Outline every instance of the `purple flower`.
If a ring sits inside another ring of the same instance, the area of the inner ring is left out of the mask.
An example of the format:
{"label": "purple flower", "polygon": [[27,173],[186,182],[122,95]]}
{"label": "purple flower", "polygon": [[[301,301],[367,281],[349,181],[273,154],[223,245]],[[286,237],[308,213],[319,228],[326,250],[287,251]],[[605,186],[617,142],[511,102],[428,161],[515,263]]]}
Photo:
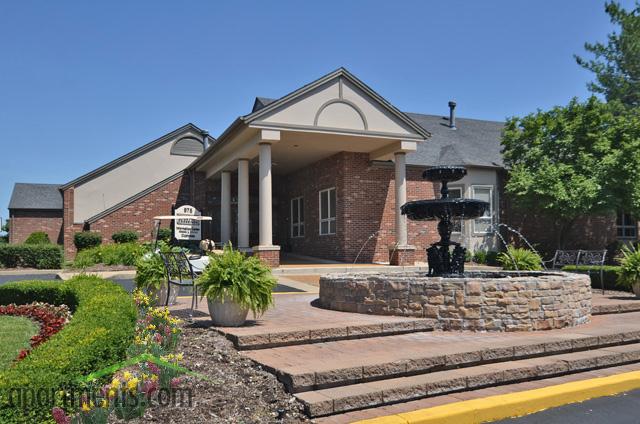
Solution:
{"label": "purple flower", "polygon": [[70,424],[71,422],[71,418],[66,415],[64,411],[64,410],[58,407],[54,407],[52,410],[52,415],[56,423],[57,424]]}

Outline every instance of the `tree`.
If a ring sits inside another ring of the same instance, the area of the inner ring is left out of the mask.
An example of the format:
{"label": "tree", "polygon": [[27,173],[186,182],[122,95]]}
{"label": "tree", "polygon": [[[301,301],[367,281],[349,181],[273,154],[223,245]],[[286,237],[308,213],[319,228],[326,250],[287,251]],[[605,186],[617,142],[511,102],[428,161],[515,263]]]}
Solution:
{"label": "tree", "polygon": [[621,27],[619,32],[614,32],[608,35],[607,43],[585,43],[585,49],[596,57],[588,60],[576,55],[576,60],[579,65],[595,73],[596,81],[589,83],[588,87],[592,92],[603,94],[608,101],[617,100],[628,106],[640,106],[640,4],[636,1],[636,6],[632,11],[627,11],[616,2],[606,2],[605,11],[610,17],[611,22]]}
{"label": "tree", "polygon": [[505,164],[510,173],[505,189],[512,196],[515,206],[536,213],[546,215],[555,221],[558,247],[562,247],[565,236],[578,217],[590,214],[609,214],[621,209],[640,216],[640,112],[636,109],[627,109],[617,103],[607,104],[593,97],[582,103],[574,98],[567,106],[554,108],[549,111],[538,111],[522,118],[514,117],[507,120],[502,141]]}
{"label": "tree", "polygon": [[6,234],[4,235],[0,235],[0,243],[7,243],[9,239],[9,219],[6,219],[2,225],[0,227],[0,233],[4,232]]}

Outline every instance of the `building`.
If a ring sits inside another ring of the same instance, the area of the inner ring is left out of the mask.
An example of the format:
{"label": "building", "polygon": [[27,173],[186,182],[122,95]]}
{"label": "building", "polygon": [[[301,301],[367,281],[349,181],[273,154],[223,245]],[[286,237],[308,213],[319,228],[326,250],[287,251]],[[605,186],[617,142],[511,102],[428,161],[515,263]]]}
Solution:
{"label": "building", "polygon": [[[406,265],[426,261],[425,248],[438,239],[435,222],[408,222],[398,211],[405,201],[438,197],[439,185],[421,179],[423,169],[437,165],[465,165],[469,172],[463,180],[450,184],[450,195],[487,200],[491,205],[485,217],[459,224],[453,236],[473,250],[500,248],[494,225],[499,222],[519,222],[502,193],[505,174],[500,149],[502,122],[456,118],[455,102],[450,102],[446,116],[402,112],[342,67],[278,99],[256,97],[251,113],[239,117],[215,140],[190,123],[71,182],[62,185],[16,184],[10,204],[11,243],[22,242],[32,231],[43,230],[63,245],[68,256],[74,255],[73,233],[83,230],[98,231],[108,241],[113,232],[124,229],[137,230],[143,240],[150,238],[153,216],[170,213],[173,207],[189,203],[214,220],[203,228],[203,237],[227,243],[254,253],[276,267],[283,252],[348,262],[387,262]],[[615,238],[616,227],[593,220],[576,239],[585,248],[591,234],[596,245]],[[536,231],[545,231],[541,220],[529,219],[522,222],[534,229],[531,239],[536,240]]]}
{"label": "building", "polygon": [[113,233],[125,229],[137,231],[142,240],[150,240],[153,216],[170,214],[173,206],[182,202],[189,193],[184,179],[185,169],[194,159],[202,154],[207,137],[203,131],[192,124],[187,124],[66,184],[38,184],[16,183],[9,204],[10,243],[22,243],[33,231],[46,231],[51,241],[64,245],[66,255],[71,257],[76,253],[72,238],[76,232],[87,230],[100,232],[105,240],[110,240]]}

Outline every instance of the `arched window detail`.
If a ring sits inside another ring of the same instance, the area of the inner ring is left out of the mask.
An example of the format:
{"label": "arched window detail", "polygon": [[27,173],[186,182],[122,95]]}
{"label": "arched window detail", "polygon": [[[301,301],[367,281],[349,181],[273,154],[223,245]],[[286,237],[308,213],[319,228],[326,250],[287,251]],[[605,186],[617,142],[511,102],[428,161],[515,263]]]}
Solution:
{"label": "arched window detail", "polygon": [[204,151],[204,147],[202,141],[192,137],[187,137],[176,141],[171,148],[170,155],[187,156],[199,157]]}

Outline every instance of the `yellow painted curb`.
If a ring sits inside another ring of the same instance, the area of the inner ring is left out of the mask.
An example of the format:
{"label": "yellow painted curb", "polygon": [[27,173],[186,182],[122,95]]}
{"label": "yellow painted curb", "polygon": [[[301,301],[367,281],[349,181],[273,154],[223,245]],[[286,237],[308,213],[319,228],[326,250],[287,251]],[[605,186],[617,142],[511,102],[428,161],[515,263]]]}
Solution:
{"label": "yellow painted curb", "polygon": [[578,381],[526,391],[512,393],[471,400],[452,403],[435,407],[360,421],[356,424],[472,424],[488,422],[538,412],[542,410],[599,397],[608,396],[640,388],[640,370],[611,376]]}

